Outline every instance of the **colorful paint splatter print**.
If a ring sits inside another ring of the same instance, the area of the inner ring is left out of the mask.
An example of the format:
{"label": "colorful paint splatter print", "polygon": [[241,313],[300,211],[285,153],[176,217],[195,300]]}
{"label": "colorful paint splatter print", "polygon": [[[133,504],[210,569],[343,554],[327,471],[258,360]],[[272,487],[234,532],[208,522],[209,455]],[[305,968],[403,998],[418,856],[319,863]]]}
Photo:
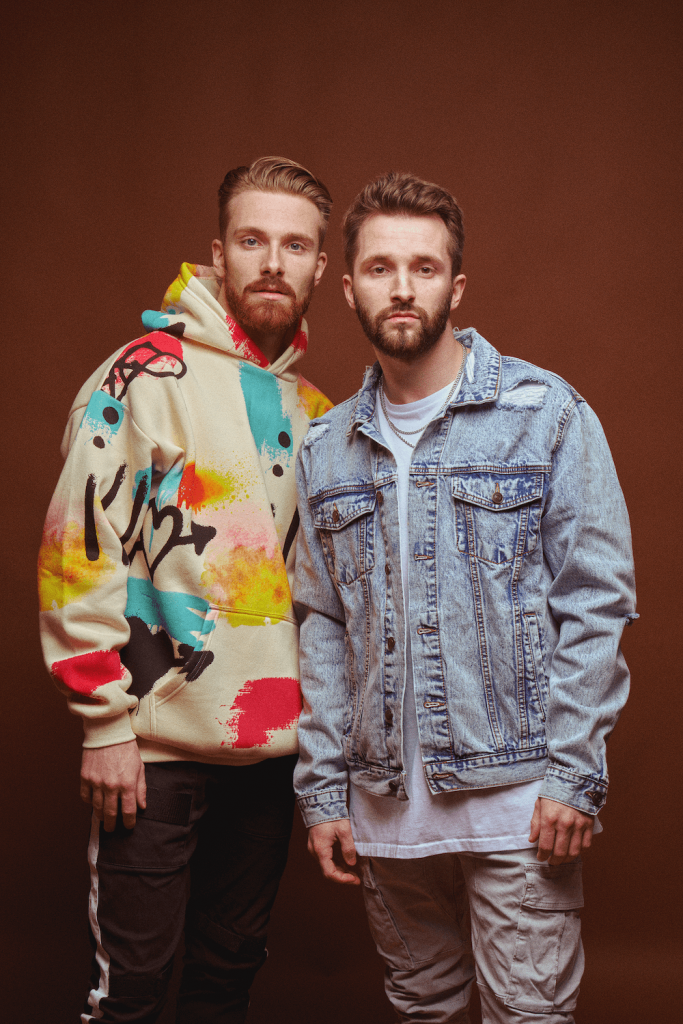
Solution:
{"label": "colorful paint splatter print", "polygon": [[289,585],[298,522],[293,475],[296,453],[311,420],[331,407],[329,401],[294,369],[307,347],[308,333],[303,321],[290,348],[272,365],[217,302],[219,285],[211,269],[184,263],[158,311],[146,311],[142,319],[151,332],[121,349],[91,377],[74,402],[64,442],[65,467],[48,514],[39,563],[41,625],[46,661],[73,709],[83,717],[88,744],[102,746],[137,736],[144,756],[241,763],[292,752],[301,700],[298,681],[298,634]]}

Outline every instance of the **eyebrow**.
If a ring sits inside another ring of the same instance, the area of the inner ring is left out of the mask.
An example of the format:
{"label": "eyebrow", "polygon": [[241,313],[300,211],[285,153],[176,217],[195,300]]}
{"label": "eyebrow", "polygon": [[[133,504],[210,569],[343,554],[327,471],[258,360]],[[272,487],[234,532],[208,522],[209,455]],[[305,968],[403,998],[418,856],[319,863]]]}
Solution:
{"label": "eyebrow", "polygon": [[[428,263],[441,265],[445,265],[444,261],[440,258],[434,255],[417,254],[409,258],[411,263]],[[394,261],[394,257],[390,255],[381,253],[368,256],[362,261],[361,266],[363,268],[376,262],[383,262],[388,263]]]}

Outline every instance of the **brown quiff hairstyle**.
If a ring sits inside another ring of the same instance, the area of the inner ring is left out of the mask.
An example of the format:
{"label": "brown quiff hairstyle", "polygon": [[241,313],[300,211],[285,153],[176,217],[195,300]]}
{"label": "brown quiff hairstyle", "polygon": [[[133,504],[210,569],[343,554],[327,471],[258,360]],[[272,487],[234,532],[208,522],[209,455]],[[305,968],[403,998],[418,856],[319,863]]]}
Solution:
{"label": "brown quiff hairstyle", "polygon": [[304,167],[288,159],[280,157],[263,157],[256,160],[249,166],[240,166],[228,172],[218,190],[219,222],[220,240],[224,240],[229,218],[228,209],[230,200],[237,195],[248,190],[276,193],[286,193],[301,196],[311,201],[320,212],[323,222],[319,230],[319,243],[322,248],[332,205],[332,200],[329,192],[323,183]]}
{"label": "brown quiff hairstyle", "polygon": [[449,232],[449,253],[451,258],[453,279],[460,273],[464,242],[463,214],[455,198],[445,189],[438,185],[423,180],[411,174],[391,171],[371,182],[360,192],[347,211],[342,224],[343,248],[347,268],[350,274],[358,251],[358,234],[364,221],[375,214],[414,216],[440,216]]}

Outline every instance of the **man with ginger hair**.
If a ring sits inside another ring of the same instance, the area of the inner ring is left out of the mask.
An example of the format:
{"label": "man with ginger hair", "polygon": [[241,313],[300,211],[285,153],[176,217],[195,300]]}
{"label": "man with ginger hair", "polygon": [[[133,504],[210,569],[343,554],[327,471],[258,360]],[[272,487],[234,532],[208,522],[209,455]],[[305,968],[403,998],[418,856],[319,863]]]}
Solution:
{"label": "man with ginger hair", "polygon": [[142,314],[149,333],[124,347],[91,376],[73,405],[63,446],[66,463],[48,514],[40,557],[41,629],[47,666],[85,728],[80,796],[92,805],[90,920],[94,950],[92,985],[81,1020],[154,1022],[163,1010],[176,947],[185,928],[185,962],[175,1020],[180,1024],[239,1024],[246,1016],[250,983],[265,958],[266,927],[286,859],[293,812],[292,772],[297,750],[296,729],[301,703],[298,675],[298,630],[290,595],[298,521],[293,460],[310,421],[331,405],[295,368],[309,342],[304,314],[327,261],[322,247],[332,202],[326,187],[304,167],[283,158],[265,158],[227,173],[219,191],[220,237],[213,241],[213,268],[183,264],[159,311]]}
{"label": "man with ginger hair", "polygon": [[580,854],[588,848],[608,789],[604,746],[628,693],[628,672],[619,648],[622,627],[636,617],[629,524],[611,456],[596,415],[560,377],[518,359],[502,356],[473,329],[451,330],[450,317],[464,294],[462,211],[447,190],[408,174],[389,174],[366,186],[344,218],[345,293],[378,357],[357,394],[313,424],[299,452],[297,478],[301,519],[294,596],[301,623],[301,679],[304,698],[295,789],[309,832],[309,847],[326,877],[343,884],[362,884],[370,927],[386,967],[386,990],[401,1022],[467,1024],[471,985],[479,984],[484,1024],[570,1024],[583,968],[579,914],[583,902]]}

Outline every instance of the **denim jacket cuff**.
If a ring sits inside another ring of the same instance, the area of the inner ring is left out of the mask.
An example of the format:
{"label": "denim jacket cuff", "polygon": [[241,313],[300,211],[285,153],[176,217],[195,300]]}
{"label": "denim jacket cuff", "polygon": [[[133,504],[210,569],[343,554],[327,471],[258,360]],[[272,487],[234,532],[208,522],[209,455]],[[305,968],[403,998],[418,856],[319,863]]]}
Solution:
{"label": "denim jacket cuff", "polygon": [[321,823],[348,818],[347,799],[346,789],[308,795],[298,798],[298,806],[306,827],[308,828]]}
{"label": "denim jacket cuff", "polygon": [[554,800],[574,808],[585,814],[596,815],[604,806],[607,794],[607,785],[604,780],[589,776],[581,775],[565,768],[550,766],[547,771],[538,796]]}

